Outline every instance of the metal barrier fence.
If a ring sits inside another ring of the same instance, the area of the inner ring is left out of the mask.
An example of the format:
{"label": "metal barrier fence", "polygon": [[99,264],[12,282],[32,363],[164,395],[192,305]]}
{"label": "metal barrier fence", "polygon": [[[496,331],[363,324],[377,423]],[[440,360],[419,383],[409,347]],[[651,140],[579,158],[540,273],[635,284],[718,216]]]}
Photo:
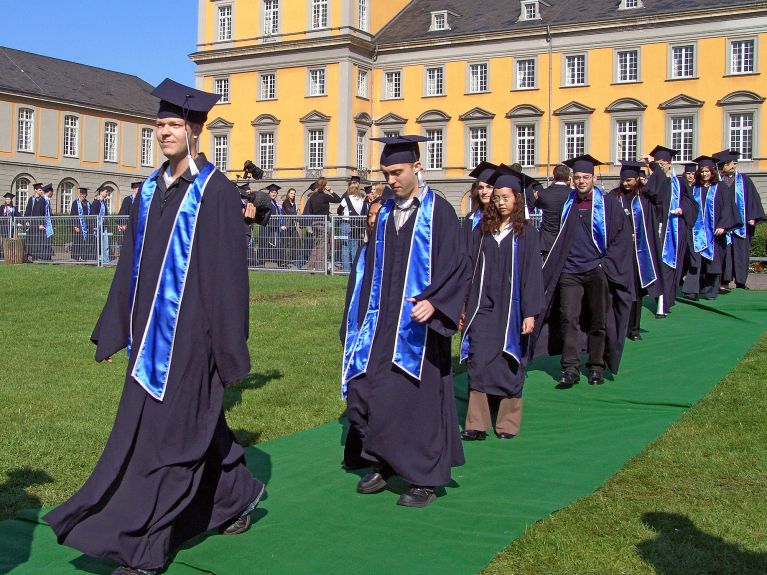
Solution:
{"label": "metal barrier fence", "polygon": [[330,236],[328,220],[322,216],[294,216],[272,215],[267,226],[252,225],[250,230],[251,236],[248,243],[248,269],[293,272],[328,273],[328,245]]}

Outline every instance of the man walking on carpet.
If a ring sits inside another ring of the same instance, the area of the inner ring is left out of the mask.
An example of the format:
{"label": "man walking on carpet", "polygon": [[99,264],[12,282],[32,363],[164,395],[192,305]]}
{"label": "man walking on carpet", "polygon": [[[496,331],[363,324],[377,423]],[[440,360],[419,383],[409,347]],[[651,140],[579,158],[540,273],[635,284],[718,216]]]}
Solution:
{"label": "man walking on carpet", "polygon": [[120,562],[115,575],[153,575],[164,568],[172,552],[189,539],[212,528],[226,534],[240,534],[250,526],[250,514],[264,494],[264,484],[246,470],[244,452],[225,421],[223,409],[224,388],[249,374],[248,329],[248,278],[240,196],[233,184],[198,152],[198,140],[209,111],[220,97],[165,80],[152,93],[161,99],[156,125],[156,135],[167,161],[147,179],[140,190],[126,230],[120,258],[107,302],[90,339],[97,345],[96,360],[100,362],[128,346],[129,364],[114,427],[92,475],[72,498],[45,516],[60,542],[90,555]]}

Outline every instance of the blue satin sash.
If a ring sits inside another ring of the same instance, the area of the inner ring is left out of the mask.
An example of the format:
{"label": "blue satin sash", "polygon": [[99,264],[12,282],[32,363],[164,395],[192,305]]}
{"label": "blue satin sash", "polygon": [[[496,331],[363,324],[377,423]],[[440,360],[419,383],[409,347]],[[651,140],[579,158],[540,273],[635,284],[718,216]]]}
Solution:
{"label": "blue satin sash", "polygon": [[698,212],[695,224],[694,224],[692,233],[693,239],[693,248],[696,253],[702,252],[707,247],[707,238],[704,227],[704,215],[705,207],[702,203],[701,196],[702,191],[700,187],[697,186],[693,188],[693,196],[695,201],[698,206]]}
{"label": "blue satin sash", "polygon": [[645,288],[657,280],[657,275],[651,254],[649,242],[646,232],[644,212],[640,197],[637,194],[631,201],[632,218],[635,235],[635,252],[641,287]]}
{"label": "blue satin sash", "polygon": [[50,200],[45,196],[43,196],[45,204],[45,210],[44,208],[45,218],[45,228],[46,238],[50,238],[54,233],[51,218]]}
{"label": "blue satin sash", "polygon": [[703,227],[706,239],[706,246],[701,252],[702,256],[712,262],[714,258],[715,246],[715,201],[718,185],[717,184],[710,186],[707,194],[704,208],[703,221]]}
{"label": "blue satin sash", "polygon": [[480,224],[482,217],[482,212],[481,208],[478,208],[474,213],[472,216],[472,231]]}
{"label": "blue satin sash", "polygon": [[[82,235],[84,239],[87,239],[88,233],[81,201],[76,199],[77,208],[78,208],[79,221]],[[90,215],[90,203],[86,202],[87,211],[87,215]]]}
{"label": "blue satin sash", "polygon": [[[607,239],[606,218],[606,211],[603,191],[595,186],[592,193],[592,240],[600,253],[604,255],[606,252]],[[560,233],[561,233],[568,215],[577,195],[577,191],[573,190],[570,194],[564,206],[560,222]]]}
{"label": "blue satin sash", "polygon": [[[200,171],[184,196],[173,226],[159,276],[153,302],[131,375],[151,396],[160,401],[164,398],[170,369],[177,324],[193,247],[197,218],[205,188],[216,168],[208,162]],[[133,309],[138,283],[147,222],[153,194],[156,188],[156,176],[159,170],[151,175],[142,186],[133,257],[133,270],[130,301],[131,315],[130,341],[133,341]],[[129,344],[129,353],[133,350]]]}
{"label": "blue satin sash", "polygon": [[679,216],[672,213],[679,208],[680,204],[681,189],[679,180],[676,176],[672,174],[671,179],[671,194],[668,218],[662,253],[662,261],[671,268],[676,269],[678,252]]}
{"label": "blue satin sash", "polygon": [[742,238],[746,239],[747,228],[745,196],[745,185],[743,176],[736,172],[735,181],[735,199],[738,212],[741,217],[742,226],[734,229],[732,233]]}
{"label": "blue satin sash", "polygon": [[[356,341],[360,330],[358,328],[359,298],[362,282],[364,276],[365,268],[366,255],[368,244],[366,243],[362,245],[355,269],[355,282],[346,319],[346,336],[344,344],[344,352],[343,365],[346,370],[354,348],[353,345]],[[348,391],[348,382],[345,371],[342,375],[342,398],[346,399]],[[382,207],[378,214],[379,218],[383,209]]]}
{"label": "blue satin sash", "polygon": [[[420,382],[428,329],[427,324],[414,321],[410,316],[414,303],[406,300],[422,293],[431,282],[432,232],[434,205],[434,192],[426,186],[417,213],[410,247],[404,288],[392,363]],[[361,284],[359,277],[351,300],[347,326],[353,324],[351,333],[348,327],[344,353],[344,365],[342,375],[342,385],[366,372],[371,352],[380,310],[381,286],[384,261],[386,225],[394,205],[394,200],[388,200],[378,213],[373,275],[367,311],[361,327],[356,329],[357,317],[351,314],[352,305],[358,306]],[[363,269],[367,250],[359,256],[357,270]]]}

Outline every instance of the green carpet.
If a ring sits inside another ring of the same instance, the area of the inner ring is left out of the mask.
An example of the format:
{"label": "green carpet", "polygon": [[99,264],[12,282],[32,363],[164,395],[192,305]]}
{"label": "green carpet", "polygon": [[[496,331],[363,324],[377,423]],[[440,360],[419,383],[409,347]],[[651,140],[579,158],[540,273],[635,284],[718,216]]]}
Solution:
{"label": "green carpet", "polygon": [[[268,497],[254,514],[255,526],[246,534],[234,537],[208,536],[180,550],[166,573],[176,575],[198,573],[291,575],[324,573],[343,574],[474,574],[530,525],[579,498],[588,495],[651,442],[705,394],[739,361],[767,326],[767,293],[736,291],[713,302],[677,304],[668,319],[658,321],[645,309],[643,342],[628,342],[620,375],[599,388],[581,384],[569,390],[555,390],[552,376],[559,375],[558,357],[534,363],[526,387],[522,434],[510,442],[492,438],[480,443],[464,444],[467,463],[454,471],[453,482],[434,505],[422,510],[397,507],[394,492],[363,496],[354,492],[357,475],[340,471],[342,425],[338,422],[248,448],[249,464],[255,474],[268,482]],[[0,574],[110,573],[112,566],[57,545],[49,528],[36,522],[41,510],[31,510],[0,524]],[[465,378],[455,381],[461,418],[465,407]]]}

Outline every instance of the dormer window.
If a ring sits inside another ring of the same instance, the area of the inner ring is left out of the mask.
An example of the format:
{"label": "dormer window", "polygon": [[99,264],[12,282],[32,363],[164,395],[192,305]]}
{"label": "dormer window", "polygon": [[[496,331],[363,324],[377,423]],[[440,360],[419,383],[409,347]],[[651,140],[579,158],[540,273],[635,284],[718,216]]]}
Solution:
{"label": "dormer window", "polygon": [[619,8],[620,10],[631,9],[635,9],[644,7],[642,0],[621,0]]}
{"label": "dormer window", "polygon": [[448,22],[448,11],[439,11],[435,12],[431,12],[431,25],[428,31],[443,31],[451,29]]}
{"label": "dormer window", "polygon": [[539,0],[522,0],[521,4],[520,21],[531,20],[536,20],[541,19],[539,4]]}

